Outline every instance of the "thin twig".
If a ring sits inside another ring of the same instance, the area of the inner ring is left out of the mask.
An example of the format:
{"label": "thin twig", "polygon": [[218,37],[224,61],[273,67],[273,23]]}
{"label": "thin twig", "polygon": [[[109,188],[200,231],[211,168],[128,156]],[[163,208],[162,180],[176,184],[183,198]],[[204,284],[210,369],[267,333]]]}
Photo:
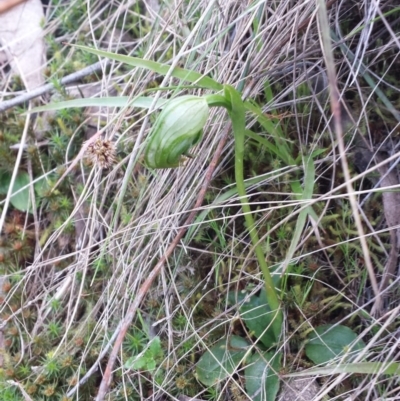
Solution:
{"label": "thin twig", "polygon": [[[0,102],[0,112],[5,111],[13,107],[24,103],[35,98],[43,95],[55,89],[55,84],[49,83],[24,94],[16,97],[10,100]],[[105,67],[109,60],[103,60],[84,68],[81,70],[68,75],[60,80],[59,83],[62,87],[63,86],[70,84],[87,76],[96,72],[100,71]]]}
{"label": "thin twig", "polygon": [[215,152],[212,160],[207,170],[204,181],[194,207],[180,230],[162,257],[150,273],[148,277],[141,286],[133,302],[129,308],[123,322],[119,327],[119,333],[112,350],[99,389],[96,401],[103,401],[108,391],[112,378],[112,371],[117,358],[118,353],[127,331],[145,295],[146,295],[155,279],[160,273],[165,263],[181,240],[188,228],[193,222],[197,213],[203,202],[207,190],[212,178],[219,159],[226,142],[231,125],[229,122]]}

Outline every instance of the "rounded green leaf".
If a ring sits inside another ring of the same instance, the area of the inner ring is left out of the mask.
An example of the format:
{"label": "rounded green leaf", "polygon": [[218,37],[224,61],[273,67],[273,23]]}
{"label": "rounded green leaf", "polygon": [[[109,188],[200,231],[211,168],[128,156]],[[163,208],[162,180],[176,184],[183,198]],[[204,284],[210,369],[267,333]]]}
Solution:
{"label": "rounded green leaf", "polygon": [[252,401],[274,401],[279,391],[280,383],[278,373],[281,367],[281,360],[282,354],[274,351],[253,354],[248,361],[248,365],[245,369],[245,385],[247,393]]}
{"label": "rounded green leaf", "polygon": [[[21,211],[27,211],[31,206],[29,199],[29,189],[30,179],[28,173],[22,171],[18,173],[14,183],[13,190],[13,194],[22,188],[25,188],[17,194],[16,194],[11,197],[10,202],[15,208]],[[5,195],[7,194],[11,181],[11,174],[7,173],[2,173],[0,179],[0,194]]]}
{"label": "rounded green leaf", "polygon": [[342,325],[323,325],[316,328],[309,336],[309,341],[306,345],[305,350],[307,357],[316,364],[324,364],[338,357],[347,356],[346,360],[350,360],[361,350],[365,347],[365,343],[361,340],[357,340],[357,334],[347,327]]}
{"label": "rounded green leaf", "polygon": [[274,331],[272,322],[276,316],[276,312],[271,310],[267,300],[265,289],[262,289],[259,296],[254,295],[244,302],[240,308],[240,314],[242,319],[252,334],[256,337],[268,348],[276,344],[278,340]]}
{"label": "rounded green leaf", "polygon": [[233,336],[228,339],[223,339],[218,342],[211,348],[202,355],[196,366],[196,377],[201,383],[207,386],[211,386],[226,378],[237,369],[245,355],[250,344],[244,339],[238,336]]}

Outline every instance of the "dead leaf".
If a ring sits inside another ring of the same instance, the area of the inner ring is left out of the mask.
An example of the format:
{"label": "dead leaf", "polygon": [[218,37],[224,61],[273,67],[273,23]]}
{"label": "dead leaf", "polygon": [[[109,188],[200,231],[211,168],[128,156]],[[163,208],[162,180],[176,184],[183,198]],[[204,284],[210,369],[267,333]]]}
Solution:
{"label": "dead leaf", "polygon": [[1,50],[5,53],[14,73],[20,75],[27,90],[31,90],[44,84],[43,68],[45,63],[45,47],[43,37],[43,31],[41,26],[44,22],[44,14],[42,4],[40,0],[29,0],[16,6],[0,15],[0,42],[2,46]]}

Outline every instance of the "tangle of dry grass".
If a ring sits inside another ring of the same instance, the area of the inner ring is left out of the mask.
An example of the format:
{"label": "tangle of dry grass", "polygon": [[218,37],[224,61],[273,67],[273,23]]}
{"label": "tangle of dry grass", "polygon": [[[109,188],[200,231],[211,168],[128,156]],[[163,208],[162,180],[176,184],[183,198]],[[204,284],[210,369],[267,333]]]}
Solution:
{"label": "tangle of dry grass", "polygon": [[[19,276],[11,292],[2,295],[3,331],[11,323],[21,331],[21,361],[33,352],[35,338],[47,330],[50,321],[62,321],[64,333],[51,347],[53,355],[74,353],[77,340],[85,339],[78,353],[81,363],[74,373],[76,380],[66,385],[65,394],[78,401],[81,388],[94,377],[101,381],[112,347],[143,283],[166,254],[170,255],[158,279],[143,297],[131,328],[147,327],[149,339],[160,334],[165,344],[164,360],[153,374],[128,369],[125,364],[129,356],[123,345],[113,353],[117,360],[107,368],[106,382],[113,377],[119,384],[118,390],[103,386],[97,400],[107,399],[106,389],[116,399],[131,399],[122,389],[131,388],[138,398],[175,398],[188,391],[189,384],[180,389],[177,384],[184,373],[194,377],[194,361],[221,336],[237,331],[238,311],[227,302],[227,292],[252,283],[257,290],[261,280],[243,224],[237,196],[233,191],[219,203],[217,196],[232,189],[229,180],[233,155],[233,136],[224,144],[204,210],[209,210],[209,217],[190,225],[190,238],[181,239],[172,253],[168,249],[182,229],[197,200],[214,153],[224,139],[227,123],[226,114],[213,109],[202,140],[195,150],[195,158],[179,169],[148,171],[140,164],[143,145],[154,115],[133,110],[107,108],[87,117],[119,150],[130,149],[129,154],[108,170],[94,169],[85,176],[83,162],[73,172],[73,209],[62,225],[56,228],[45,238],[44,231],[51,217],[45,208],[39,208],[34,215],[34,256],[30,265],[5,277]],[[343,233],[342,239],[329,234],[328,216],[348,202],[349,195],[341,174],[346,172],[354,185],[378,167],[374,164],[355,178],[355,172],[338,167],[343,153],[353,155],[350,138],[339,153],[323,99],[317,94],[298,99],[298,73],[275,74],[293,63],[309,60],[316,66],[323,66],[315,1],[269,1],[239,2],[234,0],[169,2],[103,1],[88,2],[86,12],[75,13],[83,4],[72,0],[55,19],[57,7],[48,8],[47,34],[54,34],[69,15],[77,16],[75,31],[56,35],[59,43],[84,43],[106,50],[129,54],[209,74],[219,82],[241,87],[247,99],[263,99],[266,78],[278,93],[264,108],[265,114],[290,109],[290,123],[283,117],[281,123],[296,154],[327,149],[316,161],[316,191],[313,201],[297,201],[289,184],[292,174],[301,174],[304,167],[258,162],[259,170],[248,169],[248,178],[272,171],[271,175],[248,187],[270,264],[277,265],[286,255],[274,255],[274,250],[279,250],[277,234],[281,228],[293,226],[302,206],[319,205],[319,221],[308,221],[291,264],[299,265],[317,261],[315,281],[328,292],[315,295],[321,307],[319,313],[331,316],[335,324],[352,321],[367,345],[360,357],[375,361],[399,361],[398,300],[392,294],[381,317],[371,317],[369,313],[375,297],[364,270],[361,251],[350,269],[334,261],[332,248],[359,243],[361,236],[366,244],[386,242],[387,226],[364,221],[376,218],[360,207],[361,198],[379,189],[358,187],[354,192],[365,233]],[[399,42],[398,23],[382,15],[396,5],[391,2],[356,2],[330,1],[328,11],[329,21],[341,44],[352,48],[354,59],[336,43],[333,48],[341,95],[352,93],[346,100],[359,127],[363,125],[374,150],[372,114],[385,117],[379,127],[387,126],[387,142],[396,140],[400,122],[386,106],[383,112],[375,113],[381,104],[374,95],[378,87],[391,93],[390,102],[398,101],[399,91],[390,74],[398,63]],[[323,377],[316,401],[328,395],[330,399],[395,400],[400,396],[398,378],[379,375],[368,375],[353,381],[345,374]],[[107,96],[117,88],[118,95],[138,96],[153,82],[164,87],[176,85],[176,79],[159,77],[142,69],[125,70],[117,63],[112,63],[102,76],[98,96]],[[280,347],[287,357],[284,362],[285,370],[304,368],[301,347],[291,356],[290,343],[316,322],[301,306],[295,306],[303,322],[296,328],[291,325],[292,312],[287,315],[285,336]],[[217,399],[231,399],[233,384],[240,388],[240,399],[247,399],[243,385],[237,375],[232,375],[219,390]],[[218,224],[226,242],[219,248],[196,239],[208,237],[211,223]],[[24,312],[33,308],[36,314],[34,327],[27,327]],[[65,45],[66,59],[58,67],[61,72],[77,49]],[[356,35],[341,34],[345,22],[361,30]],[[310,280],[309,274],[291,272],[293,280]],[[374,77],[375,88],[365,84],[365,70]],[[395,277],[387,290],[396,294],[399,278]],[[345,285],[330,282],[334,269]],[[190,397],[203,398],[211,394],[202,389]],[[192,362],[192,372],[180,372],[182,365],[188,367],[188,359]],[[70,222],[74,222],[75,232],[65,234]],[[374,29],[373,19],[380,18],[380,29]],[[347,313],[334,312],[340,303]],[[398,160],[399,154],[395,150],[389,160]],[[382,63],[383,54],[388,54],[389,64]],[[14,294],[23,294],[15,305]],[[373,68],[378,59],[383,69]],[[128,26],[126,20],[135,21],[136,26]],[[157,92],[164,97],[173,91]],[[379,258],[384,265],[386,251]],[[175,322],[183,317],[184,323],[180,326]],[[66,266],[61,270],[56,267],[61,263]],[[27,119],[25,129],[33,122]],[[249,127],[257,124],[249,119]]]}

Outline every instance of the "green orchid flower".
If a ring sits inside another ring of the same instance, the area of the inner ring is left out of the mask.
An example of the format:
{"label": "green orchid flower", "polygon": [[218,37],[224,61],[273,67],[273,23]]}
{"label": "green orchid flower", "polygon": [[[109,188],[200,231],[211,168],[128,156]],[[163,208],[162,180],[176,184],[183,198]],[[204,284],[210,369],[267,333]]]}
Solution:
{"label": "green orchid flower", "polygon": [[151,168],[170,168],[179,167],[183,161],[185,156],[190,156],[188,152],[190,148],[197,144],[201,138],[202,134],[202,130],[207,120],[209,113],[209,106],[206,98],[191,95],[187,95],[169,101],[165,106],[158,117],[150,133],[150,137],[149,142],[145,151],[145,164]]}

